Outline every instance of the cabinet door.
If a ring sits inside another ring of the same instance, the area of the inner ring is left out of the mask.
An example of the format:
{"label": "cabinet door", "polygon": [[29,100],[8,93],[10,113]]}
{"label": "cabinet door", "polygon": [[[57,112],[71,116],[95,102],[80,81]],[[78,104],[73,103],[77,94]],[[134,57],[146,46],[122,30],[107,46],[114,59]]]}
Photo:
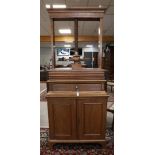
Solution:
{"label": "cabinet door", "polygon": [[105,138],[106,120],[106,115],[107,99],[103,98],[88,98],[84,99],[81,99],[77,100],[78,109],[77,113],[78,117],[78,125],[79,139],[83,140],[87,139],[92,140],[99,139],[103,139]]}
{"label": "cabinet door", "polygon": [[49,122],[50,134],[49,132],[50,139],[55,139],[59,140],[66,139],[75,139],[76,137],[76,106],[75,99],[67,98],[49,98],[48,101],[48,108]]}

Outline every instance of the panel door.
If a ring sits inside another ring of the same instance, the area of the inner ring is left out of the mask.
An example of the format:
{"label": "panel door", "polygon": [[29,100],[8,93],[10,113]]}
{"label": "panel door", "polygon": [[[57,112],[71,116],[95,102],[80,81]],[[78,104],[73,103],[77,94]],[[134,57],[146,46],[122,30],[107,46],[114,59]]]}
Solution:
{"label": "panel door", "polygon": [[78,109],[77,113],[78,115],[78,129],[79,139],[83,140],[87,139],[92,140],[99,139],[103,139],[105,138],[106,120],[106,111],[107,103],[106,99],[102,98],[87,98],[85,99],[80,99],[77,101]]}
{"label": "panel door", "polygon": [[76,106],[75,99],[69,98],[51,98],[49,99],[48,100],[48,108],[49,122],[50,134],[49,132],[50,139],[55,139],[59,140],[68,139],[75,139],[76,137]]}

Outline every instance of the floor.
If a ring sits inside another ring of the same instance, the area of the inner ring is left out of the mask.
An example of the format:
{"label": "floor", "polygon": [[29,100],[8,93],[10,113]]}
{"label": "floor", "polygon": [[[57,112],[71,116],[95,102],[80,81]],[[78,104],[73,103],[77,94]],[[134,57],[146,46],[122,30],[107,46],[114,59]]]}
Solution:
{"label": "floor", "polygon": [[[47,105],[47,101],[43,99],[41,99],[40,102],[40,127],[43,128],[48,128],[48,116]],[[110,91],[112,90],[110,88],[106,88],[108,89],[107,91],[110,96],[108,100],[108,103],[107,107],[112,107],[114,104],[114,93]],[[107,127],[111,127],[113,118],[113,114],[109,112],[107,112]],[[40,94],[42,94],[46,93],[46,83],[40,83]]]}

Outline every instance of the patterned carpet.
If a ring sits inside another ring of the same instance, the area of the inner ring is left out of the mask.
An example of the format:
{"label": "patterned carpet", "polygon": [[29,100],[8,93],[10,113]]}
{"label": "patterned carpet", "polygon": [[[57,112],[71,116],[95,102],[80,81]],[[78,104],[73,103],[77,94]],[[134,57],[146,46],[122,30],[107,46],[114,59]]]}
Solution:
{"label": "patterned carpet", "polygon": [[40,131],[40,155],[114,155],[114,138],[113,131],[111,129],[107,129],[106,132],[106,145],[104,149],[100,147],[102,146],[98,144],[55,144],[51,150],[48,146],[48,128],[41,128]]}

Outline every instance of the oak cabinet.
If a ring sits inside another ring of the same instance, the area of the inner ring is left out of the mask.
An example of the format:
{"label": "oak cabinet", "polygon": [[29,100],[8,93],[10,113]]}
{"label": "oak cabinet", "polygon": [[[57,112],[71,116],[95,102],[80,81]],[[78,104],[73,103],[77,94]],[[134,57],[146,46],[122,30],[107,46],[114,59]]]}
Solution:
{"label": "oak cabinet", "polygon": [[[106,90],[106,83],[103,82],[104,76],[104,71],[105,70],[101,69],[102,65],[102,42],[103,22],[104,8],[71,8],[67,9],[47,9],[48,13],[51,20],[51,29],[52,27],[51,35],[51,45],[52,49],[51,53],[52,61],[52,69],[48,73],[48,79],[53,81],[47,81],[47,98],[48,104],[49,126],[49,143],[84,143],[88,142],[92,143],[99,142],[101,143],[105,141],[105,128],[106,112],[107,100],[108,96],[104,90]],[[99,21],[99,26],[100,32],[98,36],[99,46],[98,54],[94,55],[94,60],[96,63],[89,67],[99,67],[97,68],[84,68],[80,67],[66,68],[55,68],[56,61],[55,52],[56,43],[55,36],[55,23],[58,21],[63,21],[63,19],[66,21],[74,21],[74,46],[76,51],[78,51],[78,22],[83,21]]]}
{"label": "oak cabinet", "polygon": [[52,144],[57,143],[67,143],[72,142],[78,143],[89,142],[98,142],[102,144],[105,140],[106,113],[107,101],[108,96],[105,91],[83,91],[79,92],[79,96],[77,96],[77,93],[73,91],[50,91],[47,95],[48,106],[49,124],[49,140]]}

